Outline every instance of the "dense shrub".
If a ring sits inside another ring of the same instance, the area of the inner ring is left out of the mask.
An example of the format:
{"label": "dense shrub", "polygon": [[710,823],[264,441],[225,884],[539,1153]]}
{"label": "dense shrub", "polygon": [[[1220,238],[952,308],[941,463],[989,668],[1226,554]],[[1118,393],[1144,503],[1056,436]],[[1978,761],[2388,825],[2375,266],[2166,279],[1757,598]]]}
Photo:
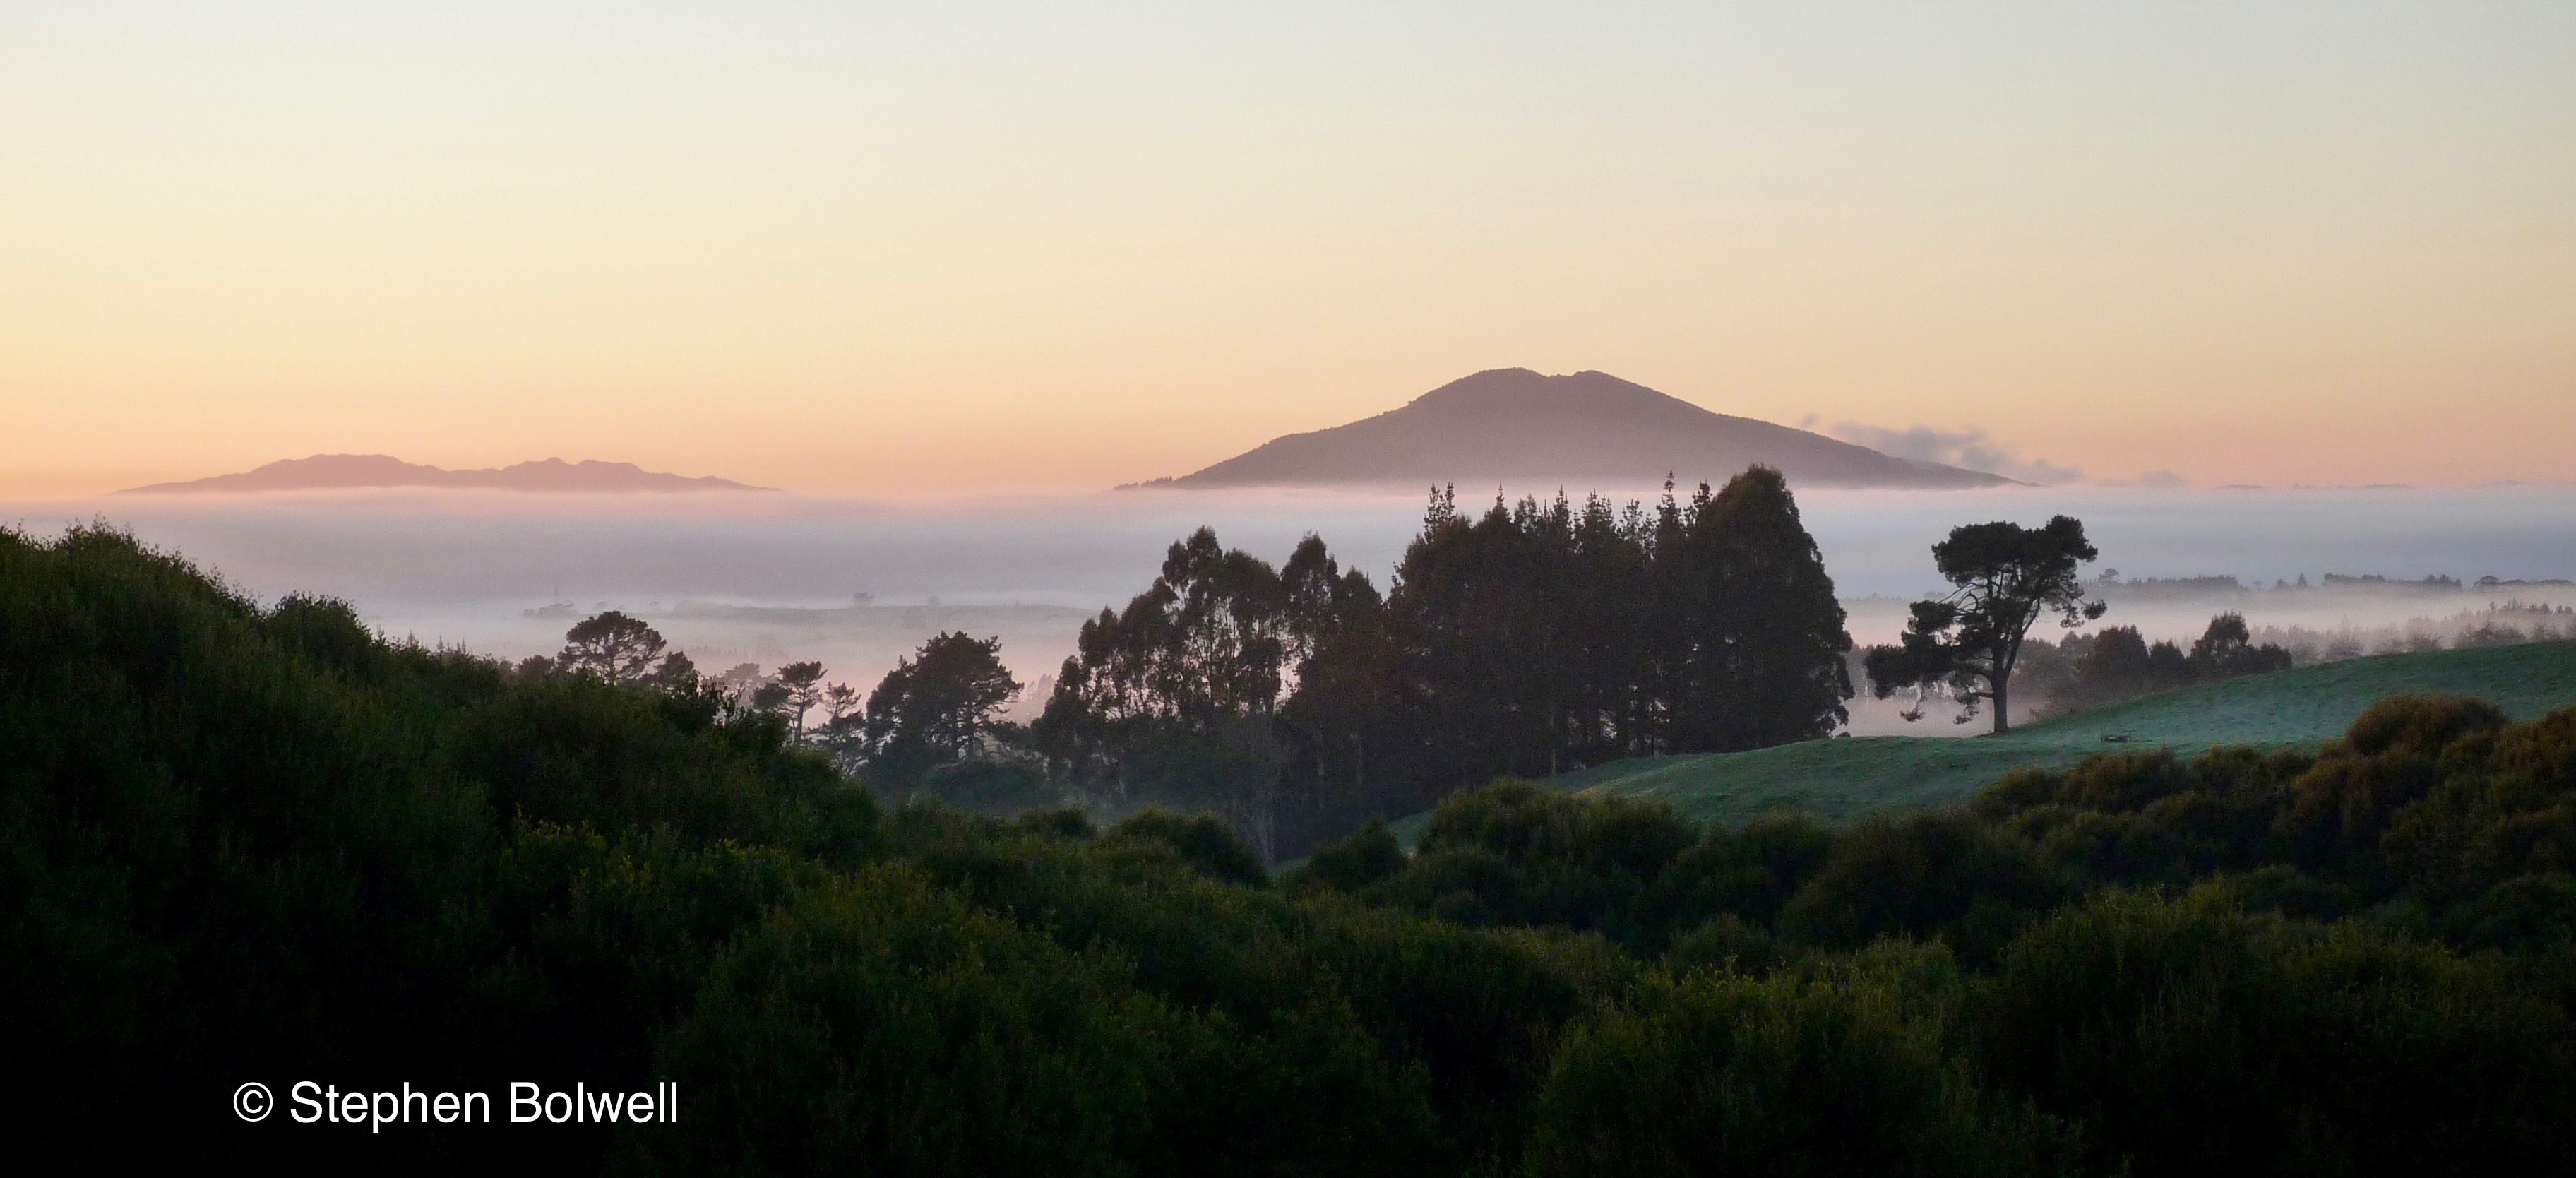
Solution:
{"label": "dense shrub", "polygon": [[1382,820],[1372,820],[1350,836],[1315,850],[1295,872],[1283,874],[1283,883],[1296,889],[1330,888],[1346,892],[1358,892],[1374,882],[1397,874],[1405,868],[1405,853],[1395,835]]}
{"label": "dense shrub", "polygon": [[1980,1014],[1979,1051],[1993,1074],[2049,1110],[2087,1123],[2089,1160],[2097,1169],[2157,1173],[2495,1173],[2532,1169],[2558,1152],[2568,1125],[2576,1035],[2564,1006],[2521,986],[2503,959],[2461,956],[2349,922],[2326,928],[2246,915],[2203,895],[2179,902],[2113,894],[2058,914],[2013,942]]}
{"label": "dense shrub", "polygon": [[1830,947],[1856,947],[1880,936],[1946,934],[1981,957],[1999,948],[2028,914],[2046,908],[2073,892],[2068,881],[2027,844],[2001,835],[1963,814],[1927,814],[1898,819],[1864,819],[1837,838],[1831,855],[1779,913],[1782,930],[1802,940]]}
{"label": "dense shrub", "polygon": [[1955,971],[1940,968],[1939,998],[1908,1003],[1903,984],[1864,963],[1814,974],[1782,971],[1760,979],[1729,971],[1701,972],[1585,1023],[1560,1052],[1538,1105],[1526,1172],[1532,1175],[1850,1174],[1990,1175],[2056,1173],[2072,1155],[2073,1135],[2063,1124],[1980,1090],[1971,1074],[1945,1054],[1941,1036],[1959,982]]}
{"label": "dense shrub", "polygon": [[1566,795],[1523,781],[1509,779],[1451,796],[1433,813],[1411,868],[1372,889],[1371,895],[1468,924],[1550,925],[1602,932],[1633,941],[1648,934],[1629,921],[1660,874],[1697,839],[1693,829],[1661,804]]}
{"label": "dense shrub", "polygon": [[[1274,885],[1234,828],[1209,816],[1143,811],[1104,829],[1074,809],[976,815],[921,797],[892,808],[788,740],[779,723],[677,682],[616,684],[381,641],[342,603],[294,596],[267,608],[119,534],[80,529],[45,544],[0,532],[0,1022],[20,1069],[48,1078],[22,1112],[57,1133],[191,1149],[190,1161],[737,1172],[1380,1173],[2466,1171],[2537,1167],[2576,1127],[2576,708],[2520,724],[2468,700],[2391,699],[2319,752],[2120,753],[2003,780],[1962,809],[1827,827],[1789,815],[1701,831],[1662,806],[1502,782],[1451,797],[1411,855],[1380,825],[1325,848]],[[332,1133],[234,1120],[223,1098],[250,1078],[496,1091],[515,1078],[627,1091],[674,1079],[688,1091],[684,1125]]]}
{"label": "dense shrub", "polygon": [[935,890],[901,870],[877,868],[805,893],[723,949],[684,1018],[665,1034],[657,1063],[696,1096],[693,1112],[709,1129],[665,1141],[648,1129],[631,1130],[632,1148],[684,1170],[751,1173],[1113,1174],[1154,1141],[1154,1097],[1169,1092],[1187,1055],[1206,1049],[1186,1020],[1123,984],[1124,967],[1112,957],[1072,952]]}
{"label": "dense shrub", "polygon": [[1181,862],[1214,880],[1258,886],[1268,878],[1258,854],[1228,825],[1209,815],[1183,816],[1159,809],[1148,809],[1119,822],[1107,832],[1109,838],[1151,846],[1176,856]]}

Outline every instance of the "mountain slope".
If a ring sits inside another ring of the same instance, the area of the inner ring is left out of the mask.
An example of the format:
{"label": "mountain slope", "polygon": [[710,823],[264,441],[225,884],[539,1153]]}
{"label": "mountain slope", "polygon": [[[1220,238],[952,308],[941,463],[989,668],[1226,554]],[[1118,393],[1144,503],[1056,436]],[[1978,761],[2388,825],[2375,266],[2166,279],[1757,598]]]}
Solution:
{"label": "mountain slope", "polygon": [[386,455],[320,455],[269,463],[251,471],[128,489],[125,493],[207,492],[408,487],[482,488],[521,491],[651,491],[768,490],[720,478],[693,478],[644,470],[630,463],[590,461],[567,463],[558,458],[520,463],[499,469],[453,470],[405,462]]}
{"label": "mountain slope", "polygon": [[1491,479],[1583,479],[1630,486],[1651,484],[1670,473],[1687,482],[1720,482],[1755,462],[1777,467],[1800,486],[1952,488],[2009,485],[2001,476],[1895,457],[1799,429],[1718,413],[1595,370],[1551,377],[1526,369],[1497,369],[1462,378],[1389,412],[1333,428],[1277,438],[1255,449],[1188,475],[1141,484],[1148,487],[1203,488],[1267,485],[1475,483]]}

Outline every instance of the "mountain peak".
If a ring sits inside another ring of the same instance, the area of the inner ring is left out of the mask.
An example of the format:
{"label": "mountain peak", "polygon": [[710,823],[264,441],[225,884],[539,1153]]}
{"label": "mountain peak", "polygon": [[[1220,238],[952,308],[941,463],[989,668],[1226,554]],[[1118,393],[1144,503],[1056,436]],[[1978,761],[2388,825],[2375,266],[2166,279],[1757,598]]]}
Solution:
{"label": "mountain peak", "polygon": [[1141,484],[1154,487],[1197,488],[1267,485],[1400,485],[1565,480],[1617,486],[1651,485],[1670,473],[1687,482],[1722,482],[1753,463],[1773,466],[1803,486],[1949,488],[2011,485],[2013,480],[1983,472],[1900,458],[1803,430],[1714,411],[1598,370],[1551,376],[1524,368],[1500,368],[1473,373],[1420,395],[1397,409],[1333,428],[1286,436],[1186,476]]}

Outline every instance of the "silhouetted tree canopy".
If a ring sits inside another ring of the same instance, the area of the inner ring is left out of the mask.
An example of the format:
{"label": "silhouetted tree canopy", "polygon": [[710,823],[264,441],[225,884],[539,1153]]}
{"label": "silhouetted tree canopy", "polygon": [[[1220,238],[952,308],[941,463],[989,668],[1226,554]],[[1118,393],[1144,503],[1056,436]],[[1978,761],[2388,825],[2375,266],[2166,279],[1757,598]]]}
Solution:
{"label": "silhouetted tree canopy", "polygon": [[1361,571],[1341,569],[1320,538],[1307,536],[1278,570],[1201,530],[1171,548],[1159,578],[1125,607],[1087,622],[1033,734],[1060,769],[1101,795],[1226,812],[1268,853],[1311,846],[1377,818],[1420,809],[1450,789],[1503,774],[1540,775],[1627,756],[1750,748],[1824,735],[1841,722],[1851,689],[1841,656],[1851,647],[1830,579],[1779,472],[1755,466],[1717,491],[1617,509],[1605,499],[1497,502],[1474,520],[1458,513],[1452,491],[1436,491],[1384,597]]}
{"label": "silhouetted tree canopy", "polygon": [[953,762],[975,754],[994,713],[1022,690],[999,659],[999,638],[976,639],[962,632],[943,632],[922,643],[913,656],[901,659],[866,699],[864,729],[868,755],[876,773],[888,786],[907,788],[932,766]]}
{"label": "silhouetted tree canopy", "polygon": [[2077,520],[2060,514],[2036,530],[2005,521],[1961,526],[1933,547],[1936,569],[1956,587],[1946,596],[1914,603],[1899,645],[1869,651],[1866,671],[1880,699],[1906,688],[1948,687],[1962,705],[1959,721],[1971,720],[1982,702],[1991,705],[1995,733],[2007,730],[2011,677],[2028,629],[2052,613],[2068,628],[2102,616],[2105,604],[2085,601],[2078,566],[2099,556]]}
{"label": "silhouetted tree canopy", "polygon": [[660,634],[644,621],[612,609],[583,620],[567,630],[565,646],[555,658],[555,669],[561,673],[594,675],[610,683],[631,683],[645,678],[667,645]]}
{"label": "silhouetted tree canopy", "polygon": [[1842,655],[1851,649],[1844,616],[1814,540],[1804,529],[1784,479],[1776,470],[1758,466],[1729,481],[1712,499],[1703,485],[1686,511],[1660,513],[1651,557],[1656,656],[1666,730],[1657,751],[1735,751],[1827,735],[1847,718],[1842,702],[1853,694]]}
{"label": "silhouetted tree canopy", "polygon": [[2276,644],[2254,645],[2242,615],[2228,611],[2214,616],[2188,653],[2171,641],[2148,643],[2134,626],[2107,627],[2095,634],[2049,701],[2054,710],[2071,710],[2102,705],[2143,694],[2290,668],[2291,654]]}
{"label": "silhouetted tree canopy", "polygon": [[818,661],[790,662],[780,668],[774,679],[777,708],[788,719],[792,735],[801,739],[805,732],[805,718],[814,707],[821,703],[828,690],[822,679],[826,668]]}
{"label": "silhouetted tree canopy", "polygon": [[667,691],[684,692],[695,690],[699,683],[699,675],[693,662],[684,652],[670,651],[644,680],[650,684]]}

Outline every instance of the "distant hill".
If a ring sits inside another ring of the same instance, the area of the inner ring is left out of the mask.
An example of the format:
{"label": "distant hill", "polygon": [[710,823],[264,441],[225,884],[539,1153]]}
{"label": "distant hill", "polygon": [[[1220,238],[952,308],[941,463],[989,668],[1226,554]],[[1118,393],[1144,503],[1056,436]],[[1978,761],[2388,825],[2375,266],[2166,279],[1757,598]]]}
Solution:
{"label": "distant hill", "polygon": [[1798,429],[1709,410],[1595,370],[1557,377],[1517,368],[1482,371],[1427,393],[1400,408],[1349,424],[1280,438],[1197,472],[1134,486],[1189,489],[1248,486],[1454,483],[1473,486],[1489,481],[1580,480],[1593,485],[1643,486],[1673,474],[1685,482],[1720,482],[1754,463],[1773,465],[1802,487],[1966,488],[2011,485],[2014,479],[1898,457]]}
{"label": "distant hill", "polygon": [[[2576,641],[2361,657],[2146,696],[2026,725],[2002,735],[1966,738],[1864,737],[1811,740],[1741,753],[1694,754],[1622,760],[1558,775],[1541,783],[1559,788],[1665,801],[1693,820],[1738,824],[1768,810],[1799,810],[1828,821],[1842,821],[1881,811],[1960,802],[2017,767],[2069,767],[2093,752],[2160,749],[2188,758],[2220,744],[2313,748],[2341,736],[2367,705],[2386,696],[2424,691],[2485,698],[2519,721],[2576,704]],[[1409,841],[1428,820],[1419,813],[1394,825]]]}
{"label": "distant hill", "polygon": [[404,462],[387,455],[323,455],[273,462],[247,472],[128,489],[125,493],[213,492],[411,487],[475,488],[538,492],[584,492],[770,490],[715,477],[690,477],[646,471],[630,463],[590,461],[569,464],[558,458],[520,463],[499,469],[453,470]]}

